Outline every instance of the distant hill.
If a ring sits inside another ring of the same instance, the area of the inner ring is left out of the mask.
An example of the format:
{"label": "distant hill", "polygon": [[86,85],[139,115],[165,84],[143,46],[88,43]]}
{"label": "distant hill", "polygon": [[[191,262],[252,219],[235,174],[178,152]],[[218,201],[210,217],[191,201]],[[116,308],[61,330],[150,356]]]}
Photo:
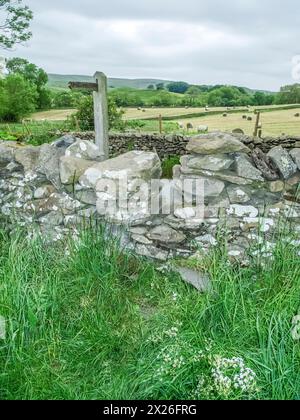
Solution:
{"label": "distant hill", "polygon": [[[152,84],[155,85],[159,83],[169,84],[168,83],[172,82],[167,80],[153,79],[132,79],[112,78],[108,78],[108,84],[109,88],[121,88],[125,87],[137,89],[147,89],[148,86]],[[66,75],[52,74],[48,74],[49,79],[48,84],[49,87],[55,89],[66,89],[68,86],[68,82],[72,81],[87,82],[93,82],[93,77],[89,76],[81,75]]]}
{"label": "distant hill", "polygon": [[[108,84],[109,88],[124,88],[143,89],[147,89],[148,86],[152,84],[155,85],[160,83],[164,83],[166,85],[173,82],[169,80],[153,79],[140,79],[112,78],[108,78]],[[48,87],[54,89],[67,89],[69,81],[88,82],[93,82],[94,80],[92,76],[80,75],[68,75],[52,74],[48,74],[49,79],[48,83]],[[247,93],[251,94],[256,92],[271,93],[275,93],[270,91],[255,89],[251,89],[244,87]],[[207,85],[202,85],[202,87],[214,87]]]}

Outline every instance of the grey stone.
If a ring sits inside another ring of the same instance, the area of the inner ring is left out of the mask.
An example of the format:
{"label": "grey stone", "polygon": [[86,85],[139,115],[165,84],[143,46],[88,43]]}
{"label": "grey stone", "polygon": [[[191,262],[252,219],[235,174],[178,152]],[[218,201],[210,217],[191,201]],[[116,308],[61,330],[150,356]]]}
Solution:
{"label": "grey stone", "polygon": [[201,170],[194,170],[182,168],[181,171],[181,178],[184,179],[190,179],[202,177],[210,177],[216,180],[228,182],[238,185],[251,185],[253,182],[253,180],[248,179],[237,176],[234,172],[229,171],[225,172],[214,172],[205,170],[199,171]]}
{"label": "grey stone", "polygon": [[217,245],[217,241],[214,236],[210,234],[206,234],[206,235],[199,236],[195,238],[195,241],[199,244],[208,247],[215,246]]}
{"label": "grey stone", "polygon": [[147,236],[137,234],[133,234],[131,237],[133,241],[140,243],[140,244],[149,245],[153,244],[153,242],[146,237]]}
{"label": "grey stone", "polygon": [[95,192],[91,189],[85,189],[87,190],[76,191],[76,199],[86,204],[92,205],[96,205],[97,197]]}
{"label": "grey stone", "polygon": [[292,158],[296,164],[299,170],[300,170],[300,148],[295,148],[290,151],[290,154]]}
{"label": "grey stone", "polygon": [[233,136],[230,134],[218,132],[214,132],[203,135],[194,137],[190,140],[187,146],[187,150],[193,153],[206,155],[230,153],[237,152],[250,152],[250,149]]}
{"label": "grey stone", "polygon": [[[223,191],[225,187],[224,182],[216,179],[211,178],[199,177],[194,178],[199,182],[199,187],[201,188],[196,188],[196,182],[182,184],[182,180],[175,180],[174,186],[176,193],[180,193],[182,190],[183,185],[184,187],[185,198],[191,200],[197,197],[200,201],[202,197],[207,201],[210,198],[218,197]],[[188,176],[187,179],[191,179]],[[203,197],[203,192],[205,196]],[[204,187],[204,191],[203,190]]]}
{"label": "grey stone", "polygon": [[152,245],[148,246],[141,244],[137,244],[135,248],[135,251],[138,255],[162,261],[166,261],[171,253],[169,251],[163,250]]}
{"label": "grey stone", "polygon": [[227,186],[227,191],[230,201],[231,204],[241,204],[246,203],[250,201],[250,196],[248,195],[248,191],[240,187],[230,186],[228,188]]}
{"label": "grey stone", "polygon": [[25,173],[32,172],[36,169],[38,161],[40,151],[40,147],[28,146],[16,149],[14,154],[15,160],[23,166]]}
{"label": "grey stone", "polygon": [[62,212],[56,211],[51,211],[51,212],[47,214],[39,219],[39,222],[46,225],[58,226],[64,223],[64,218]]}
{"label": "grey stone", "polygon": [[34,192],[34,198],[37,199],[41,199],[48,198],[51,194],[55,192],[55,187],[54,189],[53,185],[43,185],[45,186],[38,187]]}
{"label": "grey stone", "polygon": [[90,168],[94,165],[93,161],[64,156],[60,158],[60,177],[62,184],[72,184],[76,183],[79,179],[85,172],[89,168]]}
{"label": "grey stone", "polygon": [[270,158],[260,149],[259,148],[255,148],[255,149],[252,153],[252,158],[255,163],[256,167],[260,170],[266,180],[270,181],[275,181],[279,179],[279,175],[277,169]]}
{"label": "grey stone", "polygon": [[56,148],[60,148],[65,149],[72,145],[76,140],[76,138],[74,135],[68,134],[61,137],[54,142],[52,143]]}
{"label": "grey stone", "polygon": [[252,180],[257,181],[264,181],[264,179],[262,175],[262,172],[256,168],[254,166],[251,162],[248,156],[243,154],[239,154],[236,158],[236,171],[238,175],[238,176]]}
{"label": "grey stone", "polygon": [[88,160],[95,160],[95,161],[100,158],[100,151],[98,147],[93,143],[89,141],[78,139],[77,139],[75,143],[68,147],[65,153],[65,156]]}
{"label": "grey stone", "polygon": [[57,148],[51,144],[45,144],[41,146],[40,151],[39,158],[37,164],[37,171],[45,175],[50,182],[58,189],[61,187],[60,176],[60,168],[59,170],[60,162],[60,157],[64,155],[64,150]]}
{"label": "grey stone", "polygon": [[5,163],[10,162],[14,159],[14,155],[15,147],[10,146],[2,143],[0,143],[0,163]]}
{"label": "grey stone", "polygon": [[150,231],[147,235],[147,237],[151,240],[167,245],[179,244],[185,241],[186,237],[183,233],[179,232],[167,225],[162,225],[156,227]]}
{"label": "grey stone", "polygon": [[80,178],[80,184],[86,187],[95,187],[97,183],[100,179],[109,179],[118,181],[127,178],[127,180],[138,179],[149,181],[152,179],[159,179],[162,173],[160,160],[157,154],[152,152],[132,151],[109,160],[95,164],[86,170]]}
{"label": "grey stone", "polygon": [[178,273],[179,273],[183,281],[184,281],[196,288],[199,292],[205,293],[209,292],[211,289],[211,282],[210,278],[208,274],[193,270],[189,268],[183,267],[174,267],[174,270]]}
{"label": "grey stone", "polygon": [[297,171],[297,165],[296,165],[286,149],[284,149],[280,146],[278,146],[274,148],[268,153],[268,156],[272,161],[274,164],[278,169],[281,175],[284,179],[287,179],[293,176]]}
{"label": "grey stone", "polygon": [[229,169],[232,164],[233,164],[234,160],[233,158],[227,155],[221,154],[217,154],[210,156],[209,155],[203,156],[189,156],[181,158],[181,162],[183,166],[187,165],[186,166],[191,169],[202,169],[206,170],[217,171]]}

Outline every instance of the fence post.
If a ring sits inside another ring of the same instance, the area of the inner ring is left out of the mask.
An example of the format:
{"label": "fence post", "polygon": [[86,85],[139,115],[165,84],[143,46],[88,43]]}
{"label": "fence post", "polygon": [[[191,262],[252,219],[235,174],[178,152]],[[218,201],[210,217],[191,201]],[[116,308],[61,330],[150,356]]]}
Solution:
{"label": "fence post", "polygon": [[159,132],[161,135],[163,131],[163,127],[162,116],[160,113],[159,118]]}

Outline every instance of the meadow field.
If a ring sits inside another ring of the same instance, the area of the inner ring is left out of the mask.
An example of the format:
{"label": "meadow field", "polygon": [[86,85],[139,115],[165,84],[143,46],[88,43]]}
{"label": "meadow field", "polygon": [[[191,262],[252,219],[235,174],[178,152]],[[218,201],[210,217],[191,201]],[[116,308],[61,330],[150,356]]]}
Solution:
{"label": "meadow field", "polygon": [[259,254],[248,268],[243,268],[228,264],[224,243],[220,242],[211,254],[195,268],[209,273],[212,283],[212,293],[202,294],[181,280],[177,274],[167,269],[163,271],[155,264],[123,252],[117,239],[109,239],[100,231],[82,231],[79,241],[70,240],[50,247],[39,240],[28,240],[21,231],[12,235],[0,230],[0,271],[2,290],[0,297],[1,314],[6,320],[7,340],[0,340],[0,399],[27,400],[119,399],[232,400],[265,399],[300,400],[300,342],[293,335],[292,319],[299,313],[300,258],[294,246],[280,240],[273,255],[263,266]]}
{"label": "meadow field", "polygon": [[[210,108],[208,112],[205,112],[205,108],[165,108],[125,108],[123,119],[132,125],[137,120],[137,125],[133,128],[142,132],[159,132],[158,116],[162,115],[164,132],[169,133],[175,132],[182,133],[187,133],[186,127],[189,122],[195,127],[188,133],[197,133],[197,127],[203,125],[208,126],[209,131],[219,130],[224,131],[231,131],[238,128],[242,129],[248,136],[253,134],[256,117],[254,108],[246,109],[244,108],[227,111],[227,108]],[[300,136],[300,117],[294,116],[300,112],[300,106],[290,105],[286,106],[255,107],[261,110],[262,136],[279,136],[283,134]],[[0,124],[0,131],[15,133],[30,132],[39,133],[63,128],[67,119],[76,111],[73,109],[57,109],[47,111],[37,112],[31,115],[25,122],[25,124]],[[248,117],[252,117],[252,122],[242,118],[245,114]],[[184,129],[179,129],[178,122],[183,125]],[[227,116],[222,116],[225,112]]]}

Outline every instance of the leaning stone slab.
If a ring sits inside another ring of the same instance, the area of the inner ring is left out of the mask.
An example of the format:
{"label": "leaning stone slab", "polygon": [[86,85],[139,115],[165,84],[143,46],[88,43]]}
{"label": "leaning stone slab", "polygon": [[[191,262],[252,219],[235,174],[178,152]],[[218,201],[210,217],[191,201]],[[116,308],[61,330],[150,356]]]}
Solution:
{"label": "leaning stone slab", "polygon": [[94,164],[84,172],[84,173],[80,178],[80,184],[86,187],[95,187],[98,181],[101,179],[121,180],[127,178],[128,180],[139,179],[146,181],[150,181],[152,179],[159,179],[162,173],[160,160],[157,154],[152,152],[132,151],[112,159],[107,160],[103,162]]}
{"label": "leaning stone slab", "polygon": [[289,154],[287,150],[280,146],[278,146],[274,148],[268,153],[268,156],[272,161],[278,169],[281,175],[284,179],[288,179],[296,173],[298,168]]}
{"label": "leaning stone slab", "polygon": [[184,267],[174,267],[175,271],[180,274],[182,280],[190,284],[194,287],[199,291],[203,293],[209,292],[211,289],[211,281],[209,275],[207,274]]}
{"label": "leaning stone slab", "polygon": [[205,155],[222,154],[238,152],[243,152],[247,153],[250,152],[250,149],[233,136],[227,133],[215,132],[211,133],[194,137],[190,140],[187,146],[187,150],[193,153]]}
{"label": "leaning stone slab", "polygon": [[79,179],[85,172],[89,168],[94,165],[95,162],[82,159],[71,157],[64,156],[60,158],[60,177],[62,184],[71,184],[76,183]]}
{"label": "leaning stone slab", "polygon": [[247,155],[243,154],[239,154],[236,158],[236,171],[238,175],[238,176],[256,181],[264,181],[264,179],[261,171],[254,167]]}
{"label": "leaning stone slab", "polygon": [[290,154],[292,158],[296,164],[299,170],[300,170],[300,148],[296,148],[292,150],[291,149]]}
{"label": "leaning stone slab", "polygon": [[37,163],[37,171],[45,175],[50,182],[58,189],[61,187],[60,176],[60,159],[64,154],[64,149],[58,148],[52,144],[43,144],[40,148],[40,152],[39,157]]}

